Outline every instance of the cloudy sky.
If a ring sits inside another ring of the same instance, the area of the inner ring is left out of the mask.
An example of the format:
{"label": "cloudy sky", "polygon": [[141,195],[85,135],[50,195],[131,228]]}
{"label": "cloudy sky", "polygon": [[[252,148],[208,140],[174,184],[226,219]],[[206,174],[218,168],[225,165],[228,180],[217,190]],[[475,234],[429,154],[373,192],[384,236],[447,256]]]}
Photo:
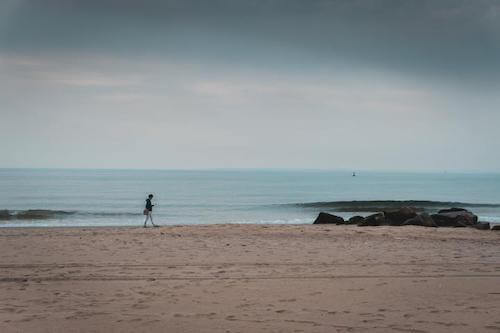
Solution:
{"label": "cloudy sky", "polygon": [[304,168],[462,171],[467,170],[500,171],[500,0],[142,0],[2,0],[0,4],[0,167],[165,168]]}

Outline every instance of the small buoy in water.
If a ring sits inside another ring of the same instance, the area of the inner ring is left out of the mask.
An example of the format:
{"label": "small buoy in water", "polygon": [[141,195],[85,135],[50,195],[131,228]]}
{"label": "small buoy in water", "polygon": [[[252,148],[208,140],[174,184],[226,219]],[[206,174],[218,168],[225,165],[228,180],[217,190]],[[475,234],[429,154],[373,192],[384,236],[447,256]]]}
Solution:
{"label": "small buoy in water", "polygon": [[355,177],[356,175],[355,171],[354,173],[353,171],[352,177]]}

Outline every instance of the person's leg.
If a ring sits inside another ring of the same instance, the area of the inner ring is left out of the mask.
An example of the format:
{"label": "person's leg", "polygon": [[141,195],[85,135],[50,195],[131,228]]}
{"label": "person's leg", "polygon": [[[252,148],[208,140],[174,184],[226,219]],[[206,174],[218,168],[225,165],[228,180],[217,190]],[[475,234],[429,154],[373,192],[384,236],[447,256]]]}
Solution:
{"label": "person's leg", "polygon": [[151,222],[154,227],[158,226],[156,225],[155,225],[153,221],[152,212],[149,212],[149,217]]}
{"label": "person's leg", "polygon": [[150,217],[150,212],[148,212],[148,215],[147,213],[146,218],[144,222],[144,228],[148,227],[147,226],[147,222]]}

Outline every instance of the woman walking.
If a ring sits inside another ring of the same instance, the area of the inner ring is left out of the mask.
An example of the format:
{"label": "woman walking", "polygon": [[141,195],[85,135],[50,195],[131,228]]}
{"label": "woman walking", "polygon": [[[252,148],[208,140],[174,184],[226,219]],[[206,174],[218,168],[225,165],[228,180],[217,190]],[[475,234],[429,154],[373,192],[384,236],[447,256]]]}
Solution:
{"label": "woman walking", "polygon": [[146,200],[146,205],[144,211],[144,215],[146,215],[146,218],[144,222],[144,228],[146,228],[148,219],[150,220],[153,227],[158,227],[158,225],[155,225],[153,222],[152,214],[153,206],[154,206],[151,201],[153,197],[153,194],[149,194],[148,198]]}

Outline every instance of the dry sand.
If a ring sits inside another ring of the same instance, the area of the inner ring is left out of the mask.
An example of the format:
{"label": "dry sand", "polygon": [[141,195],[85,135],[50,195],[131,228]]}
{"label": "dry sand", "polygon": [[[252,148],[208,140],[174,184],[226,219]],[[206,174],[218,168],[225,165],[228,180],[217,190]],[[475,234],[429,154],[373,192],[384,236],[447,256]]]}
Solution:
{"label": "dry sand", "polygon": [[408,227],[369,227],[316,225],[298,226],[215,225],[163,227],[154,229],[122,228],[0,229],[0,332],[500,332],[500,232],[463,229]]}

